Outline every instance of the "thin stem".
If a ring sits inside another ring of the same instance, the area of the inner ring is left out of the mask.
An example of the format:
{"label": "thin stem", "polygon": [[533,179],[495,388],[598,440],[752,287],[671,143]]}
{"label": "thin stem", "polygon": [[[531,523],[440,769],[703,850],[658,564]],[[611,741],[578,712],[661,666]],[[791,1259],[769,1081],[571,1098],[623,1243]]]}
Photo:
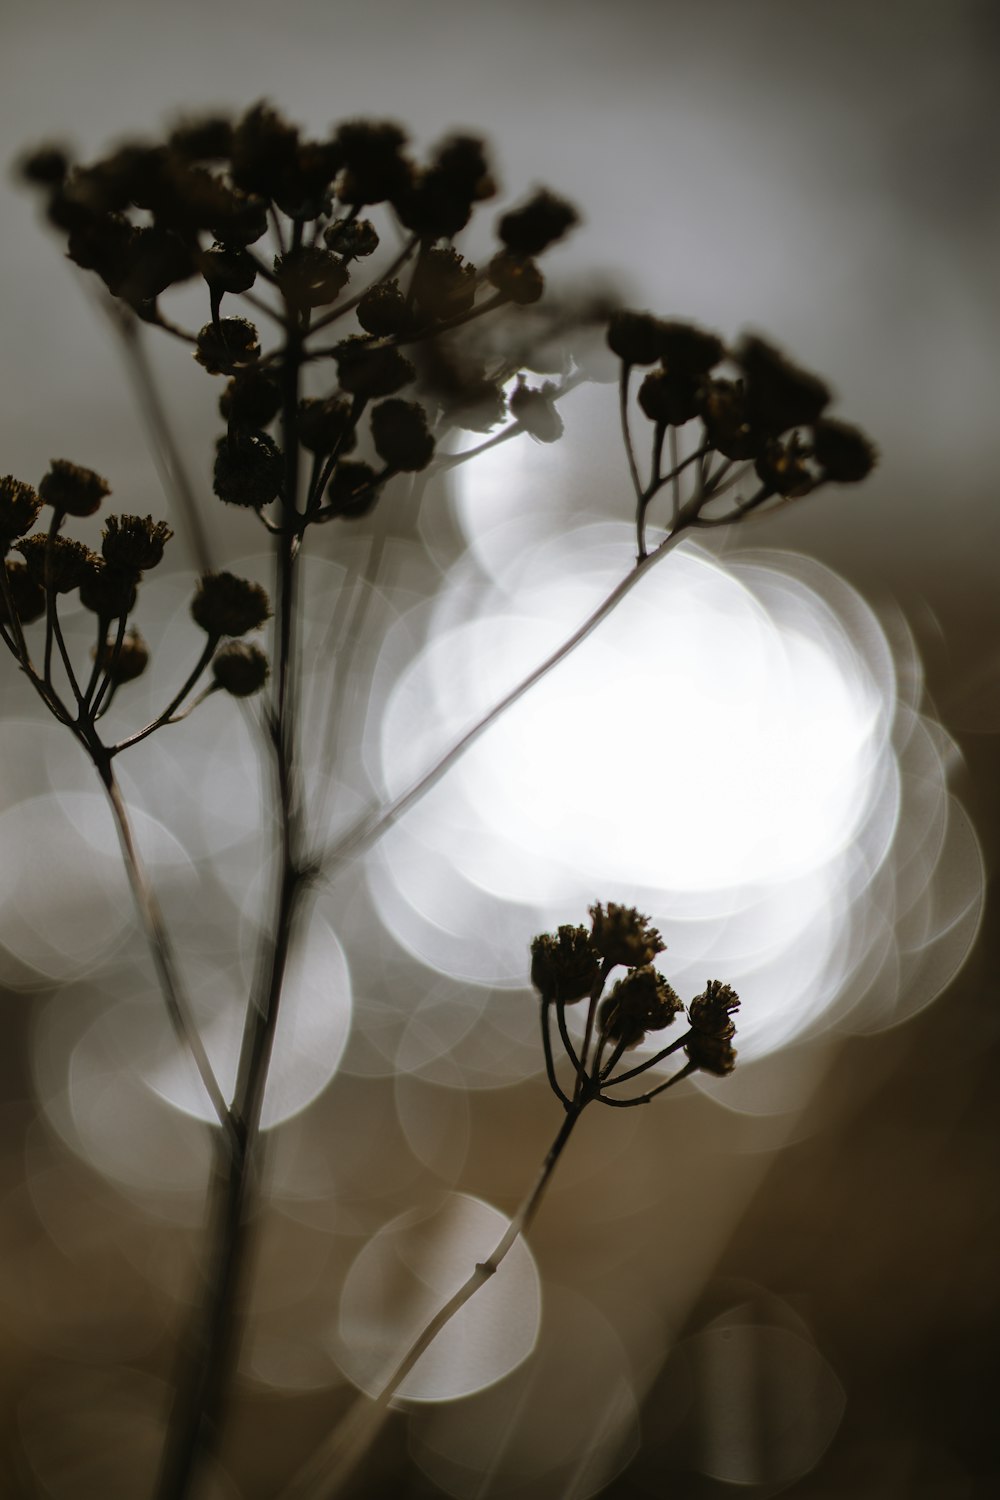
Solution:
{"label": "thin stem", "polygon": [[109,754],[113,756],[139,743],[165,724],[174,722],[174,713],[193,688],[213,656],[218,644],[218,637],[210,636],[196,664],[178,692],[162,712],[142,729],[109,749]]}
{"label": "thin stem", "polygon": [[575,1072],[579,1074],[580,1062],[568,1031],[565,1014],[565,1004],[560,998],[556,1004],[557,1022],[561,1040],[567,1056]]}
{"label": "thin stem", "polygon": [[605,1071],[604,1078],[607,1086],[616,1085],[635,1077],[653,1067],[686,1044],[692,1034],[690,1030],[680,1038],[653,1056],[629,1070],[613,1078],[607,1077],[624,1048],[619,1049],[616,1057],[612,1059]]}
{"label": "thin stem", "polygon": [[678,526],[651,552],[634,566],[578,628],[554,651],[471,727],[432,767],[389,803],[365,813],[321,854],[320,864],[329,876],[372,847],[406,812],[439,783],[451,768],[494,723],[588,638],[628,595],[644,575],[682,540],[686,522],[682,519]]}
{"label": "thin stem", "polygon": [[567,1108],[571,1108],[571,1101],[559,1084],[555,1070],[551,1038],[551,1001],[547,996],[542,999],[541,1010],[541,1026],[543,1049],[547,1079],[552,1090]]}
{"label": "thin stem", "polygon": [[[115,641],[110,654],[105,656],[107,641],[106,636],[99,640],[95,665],[98,670],[98,676],[102,670],[104,675],[91,704],[90,715],[94,722],[100,715],[102,702],[106,699],[109,705],[114,691],[114,667],[119,657],[124,640],[127,622],[127,613],[123,610],[118,619]],[[90,689],[89,685],[85,701],[89,699]],[[93,673],[90,682],[94,682]]]}
{"label": "thin stem", "polygon": [[662,1084],[646,1093],[636,1097],[622,1100],[610,1098],[603,1094],[597,1096],[599,1102],[609,1107],[626,1108],[646,1104],[669,1088],[682,1081],[697,1069],[698,1063],[689,1062],[679,1072]]}
{"label": "thin stem", "polygon": [[598,1003],[608,977],[614,965],[611,960],[604,959],[590,994],[583,1041],[580,1052],[573,1097],[574,1105],[579,1101],[587,1083],[587,1061]]}
{"label": "thin stem", "polygon": [[[377,285],[389,280],[404,266],[420,243],[419,236],[415,235],[408,240],[399,253],[386,269],[369,285]],[[357,306],[370,286],[343,303],[337,305],[313,323],[311,332],[315,333],[329,326]],[[316,354],[311,350],[307,358],[315,358]]]}
{"label": "thin stem", "polygon": [[107,758],[100,756],[94,761],[109,800],[117,829],[124,863],[138,913],[157,971],[169,1016],[179,1040],[191,1055],[213,1110],[227,1137],[231,1138],[232,1123],[230,1113],[206,1051],[186,997],[164,920],[136,844],[124,800]]}
{"label": "thin stem", "polygon": [[328,1440],[293,1479],[290,1485],[281,1493],[280,1500],[327,1500],[337,1494],[363,1459],[386,1416],[390,1404],[423,1354],[460,1310],[490,1280],[518,1239],[528,1230],[540,1206],[555,1167],[590,1096],[569,1107],[561,1126],[544,1160],[535,1183],[518,1208],[491,1254],[474,1268],[465,1281],[428,1322],[373,1400],[359,1399]]}

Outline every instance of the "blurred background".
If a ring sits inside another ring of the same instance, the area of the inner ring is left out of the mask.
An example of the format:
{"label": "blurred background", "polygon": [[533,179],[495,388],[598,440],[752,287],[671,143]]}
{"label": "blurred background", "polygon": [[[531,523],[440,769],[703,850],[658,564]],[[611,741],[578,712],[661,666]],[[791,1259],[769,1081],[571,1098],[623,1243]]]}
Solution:
{"label": "blurred background", "polygon": [[[997,155],[1000,18],[992,4],[775,0],[593,4],[213,3],[6,3],[0,64],[4,157],[44,139],[68,140],[86,161],[123,137],[157,133],[177,112],[271,100],[314,134],[354,114],[399,119],[423,148],[458,126],[489,136],[505,200],[543,182],[580,205],[584,223],[546,262],[551,284],[702,322],[728,338],[757,329],[833,384],[838,414],[873,433],[882,462],[864,486],[814,497],[667,560],[615,631],[449,779],[363,865],[322,893],[301,950],[272,1090],[270,1190],[232,1419],[207,1494],[271,1497],[398,1345],[400,1321],[488,1247],[532,1178],[560,1118],[542,1073],[524,954],[532,933],[584,917],[592,899],[637,901],[665,931],[664,970],[687,1000],[713,976],[742,992],[741,1063],[732,1080],[678,1090],[648,1110],[589,1112],[529,1238],[496,1296],[386,1427],[355,1493],[423,1497],[723,1496],[731,1492],[964,1500],[997,1492],[997,949],[990,883],[999,841],[1000,595],[996,580]],[[140,1496],[153,1472],[178,1330],[198,1291],[208,1149],[196,1102],[171,1050],[92,772],[8,671],[3,672],[0,742],[0,974],[8,1040],[0,1055],[0,1494],[62,1498]],[[597,382],[566,398],[562,442],[543,448],[524,436],[410,496],[392,491],[366,522],[328,528],[308,573],[312,770],[338,827],[374,793],[394,790],[591,607],[628,565],[629,493],[611,386]],[[35,483],[55,455],[106,473],[121,510],[167,514],[127,373],[101,313],[24,193],[4,180],[0,277],[3,470]],[[137,826],[219,1058],[244,987],[267,869],[258,863],[259,768],[242,720],[217,703],[127,762]],[[266,569],[260,533],[210,498],[219,383],[154,339],[158,373],[220,557],[243,573]],[[166,572],[146,586],[139,624],[160,650],[133,712],[157,703],[190,653],[189,576],[180,537]],[[322,668],[334,649],[340,669],[330,718]]]}

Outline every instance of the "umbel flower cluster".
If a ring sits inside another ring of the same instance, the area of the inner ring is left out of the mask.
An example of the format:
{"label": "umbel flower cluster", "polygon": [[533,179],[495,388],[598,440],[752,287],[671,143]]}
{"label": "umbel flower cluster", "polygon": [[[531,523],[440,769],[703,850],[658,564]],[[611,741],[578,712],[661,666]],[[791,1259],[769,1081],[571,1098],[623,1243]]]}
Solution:
{"label": "umbel flower cluster", "polygon": [[[737,1057],[731,1041],[736,1031],[731,1016],[740,1003],[732,987],[712,979],[687,1008],[688,1030],[639,1064],[617,1071],[625,1053],[643,1042],[649,1033],[665,1031],[684,1010],[683,1002],[652,962],[667,946],[648,918],[632,908],[610,903],[590,908],[591,927],[563,925],[554,933],[538,935],[531,945],[531,979],[541,997],[543,1042],[549,1084],[566,1109],[576,1111],[592,1100],[621,1108],[645,1103],[699,1068],[721,1077],[733,1071]],[[687,1062],[672,1078],[645,1092],[625,1098],[608,1091],[645,1073],[683,1049]],[[571,1086],[564,1090],[555,1068],[552,1043],[552,1012],[554,1008],[559,1038],[573,1074]],[[589,1001],[582,1043],[575,1045],[567,1025],[566,1006]],[[605,994],[608,978],[618,966],[627,971]]]}

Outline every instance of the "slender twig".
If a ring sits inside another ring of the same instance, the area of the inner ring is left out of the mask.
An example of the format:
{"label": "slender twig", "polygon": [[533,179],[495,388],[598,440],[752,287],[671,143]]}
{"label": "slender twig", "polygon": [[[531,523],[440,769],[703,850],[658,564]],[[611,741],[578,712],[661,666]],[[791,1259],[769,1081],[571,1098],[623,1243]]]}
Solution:
{"label": "slender twig", "polygon": [[568,1106],[562,1125],[546,1155],[534,1185],[522,1201],[490,1256],[477,1264],[467,1278],[424,1327],[374,1399],[359,1397],[345,1419],[335,1428],[332,1435],[294,1477],[280,1496],[280,1500],[327,1500],[338,1493],[364,1457],[385,1420],[390,1404],[419,1360],[450,1321],[494,1275],[518,1239],[527,1232],[539,1208],[557,1162],[587,1102],[587,1098]]}
{"label": "slender twig", "polygon": [[139,743],[165,724],[175,722],[174,716],[178,708],[194,687],[213,656],[218,645],[218,637],[210,635],[197,662],[185,681],[164,710],[142,729],[109,749],[109,754],[114,756]]}
{"label": "slender twig", "polygon": [[556,1076],[552,1047],[550,1026],[551,1022],[551,999],[546,995],[542,1001],[540,1010],[542,1042],[547,1079],[552,1090],[567,1108],[571,1108],[571,1101],[561,1087]]}
{"label": "slender twig", "polygon": [[657,1087],[642,1095],[627,1099],[614,1099],[602,1093],[596,1096],[599,1103],[612,1107],[621,1108],[631,1107],[646,1104],[669,1088],[682,1081],[697,1069],[698,1064],[694,1062],[688,1062],[679,1072]]}
{"label": "slender twig", "polygon": [[686,523],[682,518],[677,527],[651,552],[634,566],[578,628],[537,667],[481,717],[433,766],[388,803],[364,813],[318,857],[322,872],[330,877],[373,846],[406,812],[439,783],[451,768],[494,723],[588,638],[628,595],[645,574],[681,541]]}

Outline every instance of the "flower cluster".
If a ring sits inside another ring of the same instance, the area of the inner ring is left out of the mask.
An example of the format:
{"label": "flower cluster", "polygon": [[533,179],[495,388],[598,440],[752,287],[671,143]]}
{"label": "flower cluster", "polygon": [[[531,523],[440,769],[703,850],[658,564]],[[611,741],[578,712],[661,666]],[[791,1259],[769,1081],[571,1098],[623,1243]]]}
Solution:
{"label": "flower cluster", "polygon": [[[684,321],[657,318],[649,313],[621,310],[611,316],[606,342],[621,362],[622,413],[637,498],[640,559],[645,553],[645,512],[653,498],[668,483],[674,484],[673,528],[731,523],[769,500],[786,501],[801,498],[828,483],[853,484],[866,478],[876,463],[875,447],[861,429],[825,415],[832,396],[823,379],[797,366],[763,337],[748,335],[732,350],[716,335]],[[641,482],[632,450],[627,414],[631,370],[650,367],[638,387],[637,406],[654,427],[654,463],[647,483]],[[752,476],[752,492],[721,513],[710,503],[746,476]],[[700,424],[692,452],[680,463],[676,462],[678,434],[696,421]],[[679,480],[685,468],[695,477],[689,500],[682,506]],[[669,472],[662,471],[663,441],[669,434],[673,461]]]}
{"label": "flower cluster", "polygon": [[[713,979],[687,1009],[688,1031],[638,1065],[616,1071],[625,1052],[641,1044],[649,1033],[666,1030],[684,1009],[682,1000],[652,961],[666,948],[661,936],[648,917],[630,907],[609,902],[590,907],[591,927],[563,925],[553,934],[541,934],[531,943],[531,978],[542,999],[542,1025],[546,1067],[550,1085],[567,1109],[577,1111],[592,1100],[619,1107],[645,1103],[698,1068],[721,1076],[732,1071],[735,1064],[733,1012],[740,1006],[737,994],[729,985]],[[688,1062],[677,1074],[644,1093],[624,1099],[610,1091],[620,1084],[638,1077],[683,1048]],[[562,1047],[573,1074],[573,1085],[565,1090],[557,1077],[553,1056],[550,1015],[554,1006]],[[565,1006],[590,997],[582,1042],[575,1044],[566,1025]],[[616,966],[628,971],[604,994],[607,982]]]}
{"label": "flower cluster", "polygon": [[[538,302],[545,285],[537,258],[577,224],[576,209],[544,188],[498,217],[496,249],[482,266],[467,260],[454,244],[478,207],[498,191],[483,141],[465,134],[448,136],[423,163],[413,157],[405,131],[389,121],[351,120],[312,140],[264,102],[236,118],[221,115],[181,121],[158,143],[127,144],[89,164],[74,163],[59,149],[44,146],[21,161],[22,175],[44,194],[48,221],[65,236],[69,256],[140,317],[190,341],[196,361],[210,374],[228,378],[219,404],[226,423],[214,466],[214,492],[223,502],[261,512],[280,501],[282,526],[300,531],[308,524],[367,515],[391,476],[423,472],[436,454],[435,428],[443,420],[479,426],[487,409],[491,426],[504,418],[511,369],[463,350],[453,332],[499,307],[525,308]],[[160,300],[175,286],[201,280],[207,293],[209,320],[198,330],[182,330],[163,315]],[[562,430],[546,394],[528,391],[522,380],[508,410],[518,425],[549,442]],[[246,297],[285,330],[285,346],[266,352],[256,322],[222,305]],[[308,361],[318,381],[328,371],[321,392],[289,404],[286,374],[292,359]],[[298,442],[314,459],[304,505],[288,489],[287,447]],[[408,238],[401,254],[369,273],[381,245],[386,217]],[[355,323],[322,350],[311,339],[350,313]],[[267,430],[281,417],[281,446]],[[348,457],[360,442],[364,456]]]}

